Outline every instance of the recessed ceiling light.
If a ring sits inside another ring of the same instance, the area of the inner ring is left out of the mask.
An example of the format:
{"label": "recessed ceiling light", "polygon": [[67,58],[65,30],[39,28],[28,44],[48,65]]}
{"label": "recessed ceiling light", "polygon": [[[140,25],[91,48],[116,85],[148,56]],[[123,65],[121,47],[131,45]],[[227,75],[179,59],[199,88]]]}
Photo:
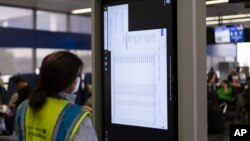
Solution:
{"label": "recessed ceiling light", "polygon": [[[234,23],[249,22],[250,20],[250,18],[242,18],[240,19],[236,19],[222,20],[221,23],[223,24]],[[207,20],[206,25],[218,25],[219,23],[219,21],[208,21]]]}
{"label": "recessed ceiling light", "polygon": [[238,15],[234,15],[222,16],[222,18],[223,20],[228,19],[242,18],[245,18],[250,17],[250,14],[242,14]]}
{"label": "recessed ceiling light", "polygon": [[80,9],[74,10],[70,13],[74,14],[78,14],[89,13],[91,12],[91,8],[84,8],[86,9]]}
{"label": "recessed ceiling light", "polygon": [[250,18],[244,18],[240,19],[235,19],[227,20],[223,20],[222,23],[231,23],[244,22],[249,22],[250,20]]}
{"label": "recessed ceiling light", "polygon": [[206,5],[218,4],[223,3],[228,3],[230,1],[226,0],[213,0],[209,1],[206,1]]}
{"label": "recessed ceiling light", "polygon": [[206,25],[218,25],[219,23],[219,21],[210,21],[206,22]]}
{"label": "recessed ceiling light", "polygon": [[237,15],[229,15],[223,16],[209,17],[206,18],[206,21],[210,21],[223,20],[237,19],[241,18],[239,19],[246,18],[250,18],[250,14],[241,14]]}
{"label": "recessed ceiling light", "polygon": [[207,17],[206,20],[207,21],[219,20],[219,17]]}

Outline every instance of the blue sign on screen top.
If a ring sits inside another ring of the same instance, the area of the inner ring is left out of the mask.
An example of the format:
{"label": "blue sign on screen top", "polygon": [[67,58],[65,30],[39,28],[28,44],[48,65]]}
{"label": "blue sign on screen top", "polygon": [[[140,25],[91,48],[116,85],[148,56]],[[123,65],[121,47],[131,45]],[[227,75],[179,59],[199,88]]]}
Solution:
{"label": "blue sign on screen top", "polygon": [[234,42],[232,43],[239,42],[244,42],[245,41],[244,37],[245,39],[244,30],[243,26],[231,26],[233,27],[228,27],[230,30],[229,29],[230,33],[230,42]]}

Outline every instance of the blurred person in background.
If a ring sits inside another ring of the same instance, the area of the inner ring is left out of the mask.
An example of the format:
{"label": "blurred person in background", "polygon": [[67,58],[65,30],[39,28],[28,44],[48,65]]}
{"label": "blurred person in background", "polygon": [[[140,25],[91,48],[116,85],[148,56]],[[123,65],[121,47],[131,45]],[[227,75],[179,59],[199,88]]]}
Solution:
{"label": "blurred person in background", "polygon": [[84,79],[83,83],[84,83],[83,89],[79,89],[81,90],[77,93],[77,96],[75,102],[75,103],[79,105],[84,106],[85,109],[92,112],[92,99],[91,101],[92,93],[92,77],[91,73],[87,73],[84,75]]}
{"label": "blurred person in background", "polygon": [[15,109],[19,107],[18,106],[25,100],[28,99],[29,95],[30,95],[32,90],[30,86],[27,81],[22,78],[21,76],[17,75],[12,77],[11,76],[11,80],[15,86],[15,87],[17,91],[18,97],[16,101],[14,101],[16,102],[12,104],[12,103],[9,105],[11,109]]}
{"label": "blurred person in background", "polygon": [[15,121],[16,111],[18,107],[24,100],[28,99],[29,96],[31,92],[31,88],[27,81],[22,78],[22,77],[18,75],[15,75],[10,78],[10,79],[14,85],[17,91],[13,94],[11,98],[8,107],[9,105],[10,112],[6,113],[6,115],[4,119],[6,128],[5,132],[4,130],[3,133],[5,135],[12,135],[14,130]]}
{"label": "blurred person in background", "polygon": [[211,68],[207,76],[207,88],[208,92],[211,92],[209,93],[214,92],[216,91],[217,84],[218,82],[218,78],[217,75],[214,70],[215,69]]}
{"label": "blurred person in background", "polygon": [[4,107],[3,109],[4,106],[3,105],[6,94],[6,90],[4,86],[4,82],[2,78],[1,77],[1,71],[0,74],[0,131],[6,130],[5,129],[4,117],[3,119],[4,115]]}
{"label": "blurred person in background", "polygon": [[4,86],[4,82],[2,78],[1,77],[2,76],[0,71],[0,106],[1,105],[2,105],[6,94],[6,90]]}
{"label": "blurred person in background", "polygon": [[237,72],[235,68],[232,68],[228,76],[227,80],[230,86],[233,81],[233,77],[235,76],[238,76]]}
{"label": "blurred person in background", "polygon": [[226,80],[222,80],[220,84],[222,84],[219,86],[221,86],[216,92],[218,96],[220,103],[227,102],[231,102],[232,100],[232,88],[228,85],[228,81]]}
{"label": "blurred person in background", "polygon": [[237,123],[241,121],[245,120],[245,114],[250,112],[250,108],[249,104],[250,100],[250,79],[249,76],[246,80],[246,83],[245,88],[243,92],[237,95],[237,117],[236,121]]}
{"label": "blurred person in background", "polygon": [[233,96],[232,94],[233,98],[237,98],[237,95],[243,92],[244,90],[244,86],[241,85],[239,76],[236,75],[232,77],[232,81],[230,86],[232,87],[232,90],[233,94],[232,92]]}
{"label": "blurred person in background", "polygon": [[0,73],[0,86],[4,86],[4,80],[3,82],[1,71]]}
{"label": "blurred person in background", "polygon": [[249,67],[244,66],[244,68],[243,66],[240,70],[240,75],[239,73],[241,83],[245,84],[246,82],[246,80],[249,76]]}
{"label": "blurred person in background", "polygon": [[211,69],[210,67],[210,70],[207,75],[208,76],[208,80],[207,83],[217,83],[218,81],[218,77],[215,71],[214,70],[213,66]]}

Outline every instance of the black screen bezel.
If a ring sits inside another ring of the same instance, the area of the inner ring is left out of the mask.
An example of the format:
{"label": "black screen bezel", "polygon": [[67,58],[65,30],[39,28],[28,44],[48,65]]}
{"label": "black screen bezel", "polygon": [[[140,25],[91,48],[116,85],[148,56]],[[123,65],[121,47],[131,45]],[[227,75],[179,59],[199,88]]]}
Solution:
{"label": "black screen bezel", "polygon": [[[117,141],[116,138],[120,141],[128,141],[126,140],[135,141],[141,140],[148,141],[156,140],[158,141],[165,140],[167,139],[173,141],[177,141],[178,139],[178,86],[177,88],[178,83],[177,78],[178,80],[177,63],[177,1],[172,1],[173,3],[174,8],[173,15],[173,24],[174,32],[170,35],[173,35],[172,62],[171,60],[172,66],[172,83],[173,81],[172,88],[175,95],[171,98],[173,98],[173,102],[174,108],[172,109],[174,117],[173,122],[173,129],[169,132],[165,130],[148,128],[131,126],[113,124],[107,118],[110,113],[111,116],[111,109],[107,109],[112,106],[111,105],[110,99],[111,95],[105,95],[105,93],[110,93],[104,88],[108,86],[105,84],[105,80],[112,78],[110,77],[112,76],[107,76],[104,71],[104,57],[108,55],[110,58],[110,54],[106,51],[104,51],[104,16],[103,12],[106,5],[116,5],[121,4],[128,3],[132,1],[144,1],[142,0],[102,0],[101,4],[102,8],[101,12],[102,30],[101,29],[102,33],[101,32],[102,38],[102,73],[103,83],[102,81],[103,99],[103,106],[102,104],[103,115],[102,120],[103,118],[103,126],[102,139],[106,141],[106,140],[111,141]],[[112,68],[108,68],[109,71]],[[113,2],[108,2],[108,1],[112,1]]]}

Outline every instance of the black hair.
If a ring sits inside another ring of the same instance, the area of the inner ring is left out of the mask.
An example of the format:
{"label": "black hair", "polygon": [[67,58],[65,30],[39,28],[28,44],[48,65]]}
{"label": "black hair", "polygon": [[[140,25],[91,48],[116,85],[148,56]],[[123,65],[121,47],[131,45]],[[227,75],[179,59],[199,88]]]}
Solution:
{"label": "black hair", "polygon": [[16,85],[21,82],[26,82],[22,77],[18,75],[15,75],[11,77],[11,82]]}
{"label": "black hair", "polygon": [[224,79],[223,81],[222,79],[222,82],[228,85],[229,85],[229,82],[228,81]]}
{"label": "black hair", "polygon": [[31,95],[30,98],[29,104],[31,108],[35,111],[39,111],[42,107],[46,101],[47,97],[57,97],[59,92],[63,91],[71,85],[79,75],[79,70],[81,70],[83,66],[83,62],[75,55],[69,52],[64,51],[60,51],[60,52],[53,53],[45,57],[42,63],[40,70],[39,79],[39,83],[37,87]]}

